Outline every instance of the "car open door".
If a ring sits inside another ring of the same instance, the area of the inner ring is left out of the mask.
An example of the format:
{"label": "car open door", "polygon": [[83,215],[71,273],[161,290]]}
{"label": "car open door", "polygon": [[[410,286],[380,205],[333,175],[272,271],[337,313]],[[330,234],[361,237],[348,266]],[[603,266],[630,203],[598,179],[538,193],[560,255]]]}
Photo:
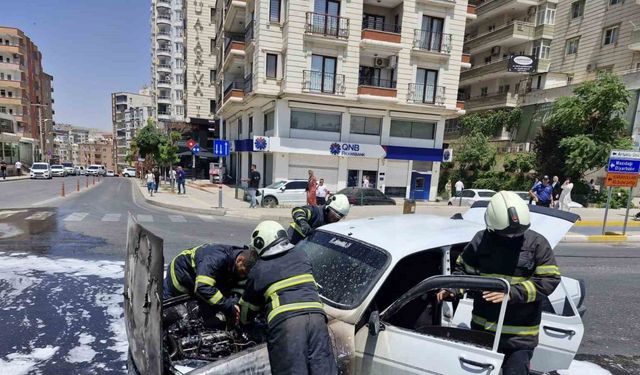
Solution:
{"label": "car open door", "polygon": [[163,240],[140,225],[130,213],[128,221],[127,252],[125,268],[124,291],[124,315],[129,347],[128,370],[130,374],[163,374],[162,347],[162,326],[161,311],[162,307],[163,259]]}
{"label": "car open door", "polygon": [[[497,352],[498,345],[506,309],[506,299],[502,305],[495,334],[471,330],[467,328],[449,327],[428,323],[440,320],[437,316],[440,309],[425,305],[425,301],[429,301],[438,290],[446,288],[464,289],[468,291],[496,291],[509,293],[509,285],[505,280],[472,276],[435,276],[421,282],[410,290],[378,316],[378,312],[373,312],[369,318],[369,323],[358,331],[355,338],[355,374],[430,374],[469,375],[473,374],[494,375],[499,374],[503,359],[503,354]],[[431,311],[433,316],[424,318],[427,311]]]}

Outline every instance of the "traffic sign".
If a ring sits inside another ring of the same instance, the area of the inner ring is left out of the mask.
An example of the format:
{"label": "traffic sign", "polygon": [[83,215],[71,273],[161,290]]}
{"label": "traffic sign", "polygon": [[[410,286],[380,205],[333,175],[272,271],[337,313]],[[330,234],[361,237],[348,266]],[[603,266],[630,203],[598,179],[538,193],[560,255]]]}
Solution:
{"label": "traffic sign", "polygon": [[640,160],[634,160],[630,159],[626,160],[614,159],[610,159],[608,166],[608,172],[626,173],[635,174],[640,173]]}
{"label": "traffic sign", "polygon": [[638,174],[609,172],[605,180],[605,186],[610,187],[626,187],[633,188],[637,184],[638,178]]}
{"label": "traffic sign", "polygon": [[186,146],[190,149],[193,149],[197,144],[195,140],[191,139],[190,139],[186,142]]}
{"label": "traffic sign", "polygon": [[200,147],[197,143],[196,146],[195,144],[191,150],[192,154],[194,155],[198,155],[200,152]]}
{"label": "traffic sign", "polygon": [[632,160],[640,160],[640,151],[620,150],[612,150],[610,153],[610,159],[620,159],[625,160],[623,159]]}
{"label": "traffic sign", "polygon": [[214,156],[218,156],[225,157],[229,156],[230,150],[230,142],[227,140],[214,140]]}

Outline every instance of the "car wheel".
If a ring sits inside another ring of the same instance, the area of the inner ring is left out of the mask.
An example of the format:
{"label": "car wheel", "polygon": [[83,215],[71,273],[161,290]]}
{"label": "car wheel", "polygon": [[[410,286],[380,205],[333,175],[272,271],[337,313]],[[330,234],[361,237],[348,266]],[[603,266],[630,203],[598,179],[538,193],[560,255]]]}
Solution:
{"label": "car wheel", "polygon": [[276,198],[272,196],[266,196],[268,197],[264,197],[262,201],[262,205],[271,208],[275,208],[278,204],[278,202]]}

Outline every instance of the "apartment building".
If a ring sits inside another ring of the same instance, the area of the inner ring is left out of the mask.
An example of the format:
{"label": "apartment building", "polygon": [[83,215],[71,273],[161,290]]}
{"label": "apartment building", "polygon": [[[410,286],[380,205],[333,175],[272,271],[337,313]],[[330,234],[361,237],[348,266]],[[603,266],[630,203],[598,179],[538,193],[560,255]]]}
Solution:
{"label": "apartment building", "polygon": [[0,26],[0,125],[3,133],[10,133],[15,135],[10,142],[6,136],[2,136],[12,150],[22,150],[20,158],[27,163],[46,158],[47,153],[41,151],[46,141],[42,135],[49,133],[44,129],[40,129],[41,125],[50,129],[53,114],[51,94],[53,77],[43,72],[42,55],[35,44],[20,29]]}
{"label": "apartment building", "polygon": [[119,170],[129,165],[125,158],[130,149],[132,139],[134,138],[138,130],[147,125],[148,119],[154,117],[152,101],[152,97],[148,89],[141,89],[138,94],[125,92],[112,93],[111,97],[112,107],[113,140],[112,153],[116,159],[115,164]]}
{"label": "apartment building", "polygon": [[185,95],[184,91],[185,79],[185,38],[183,0],[151,0],[151,27],[152,83],[151,92],[154,111],[154,116],[160,124],[166,124],[185,121]]}
{"label": "apartment building", "polygon": [[106,169],[115,170],[114,159],[112,152],[113,139],[113,135],[109,133],[105,133],[101,137],[95,138],[91,138],[85,143],[78,144],[78,149],[80,162],[79,165],[84,166],[88,166],[94,164],[105,166]]}
{"label": "apartment building", "polygon": [[265,185],[287,178],[307,178],[307,170],[312,169],[334,191],[350,186],[359,186],[365,177],[376,187],[390,195],[432,200],[436,198],[438,177],[443,154],[444,121],[464,112],[456,100],[462,55],[463,32],[468,14],[467,1],[385,0],[355,0],[348,2],[317,0],[313,2],[219,0],[217,4],[215,51],[217,55],[216,81],[218,92],[216,103],[226,139],[233,140],[233,151],[227,162],[228,171],[238,179],[246,177],[251,164],[256,164]]}

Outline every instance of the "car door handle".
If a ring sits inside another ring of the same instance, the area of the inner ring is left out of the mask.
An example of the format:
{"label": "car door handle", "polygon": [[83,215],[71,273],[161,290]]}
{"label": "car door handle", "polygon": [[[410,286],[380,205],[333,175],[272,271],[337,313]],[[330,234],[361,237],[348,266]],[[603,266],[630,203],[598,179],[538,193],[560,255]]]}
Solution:
{"label": "car door handle", "polygon": [[555,332],[557,333],[561,333],[566,335],[573,336],[576,334],[575,330],[565,329],[555,327],[547,326],[543,326],[543,329],[549,331]]}
{"label": "car door handle", "polygon": [[460,355],[459,359],[462,363],[487,370],[491,371],[495,369],[495,365],[488,363],[483,363],[467,359],[461,356]]}

